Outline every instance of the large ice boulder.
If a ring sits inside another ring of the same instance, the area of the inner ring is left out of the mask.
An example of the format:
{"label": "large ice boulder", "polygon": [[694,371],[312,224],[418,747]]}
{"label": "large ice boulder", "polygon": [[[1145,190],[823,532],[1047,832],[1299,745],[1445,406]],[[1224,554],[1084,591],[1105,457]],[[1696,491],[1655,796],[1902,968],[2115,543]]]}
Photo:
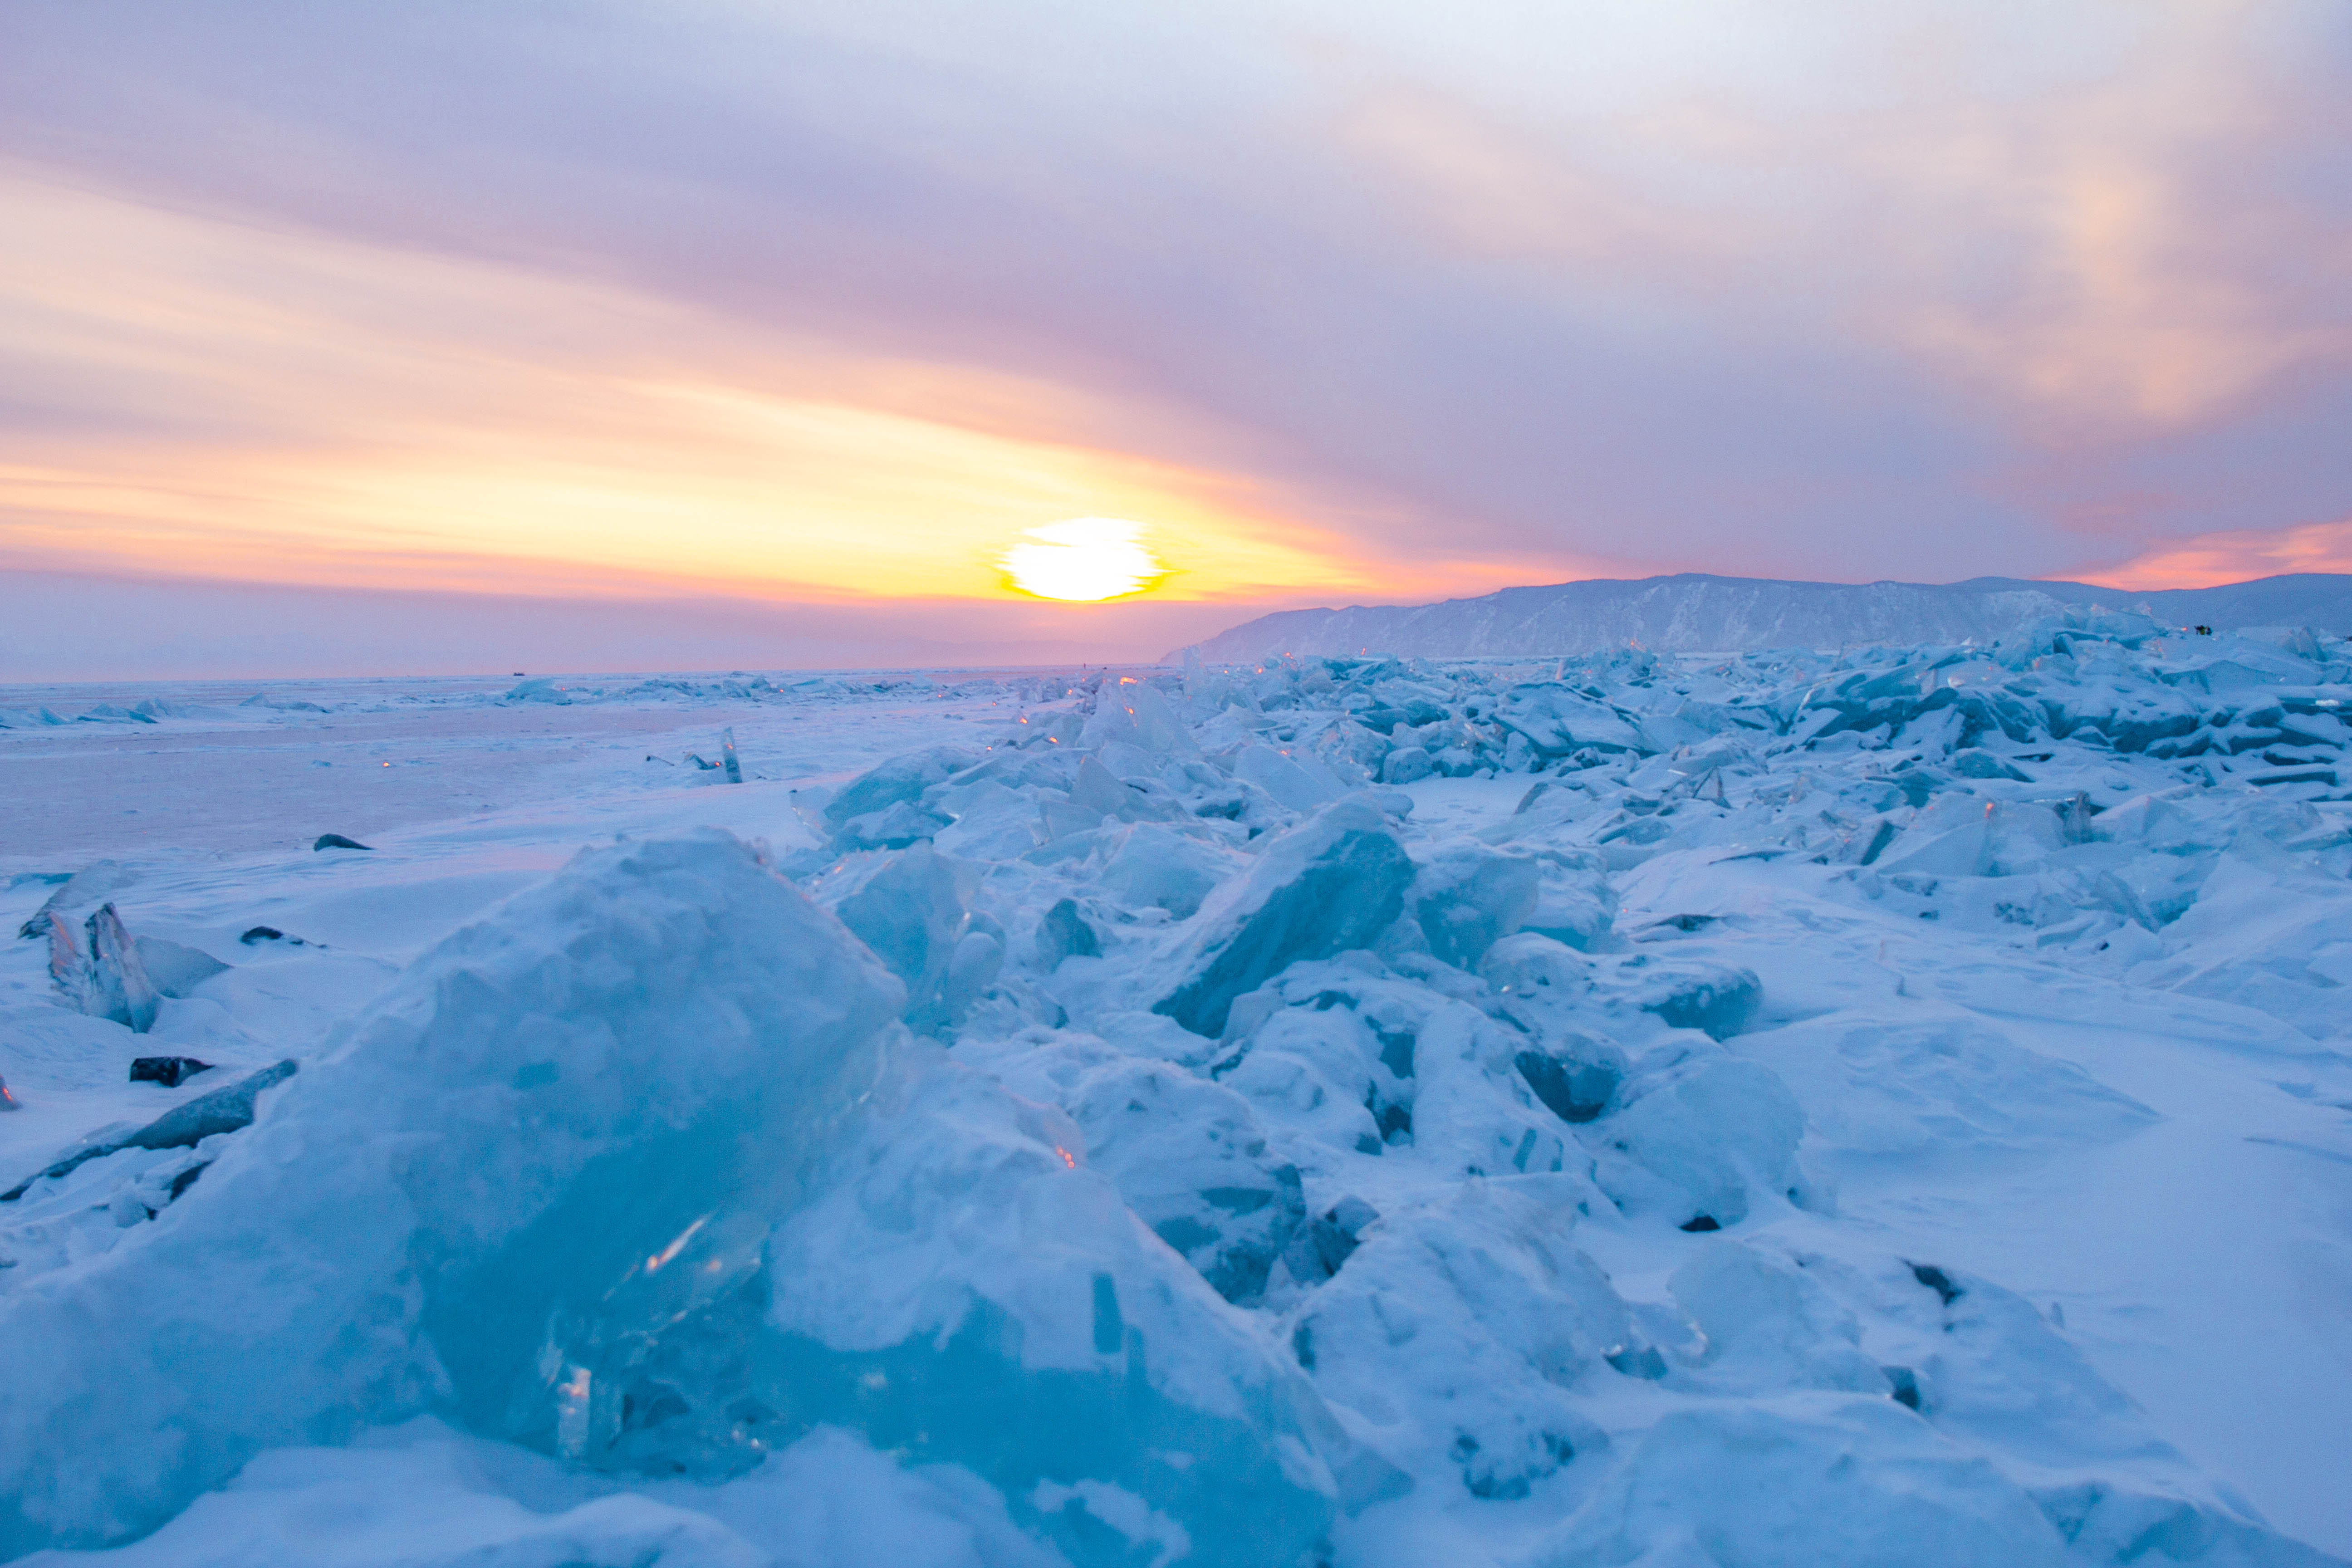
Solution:
{"label": "large ice boulder", "polygon": [[1131,908],[1158,907],[1180,920],[1191,917],[1221,882],[1234,873],[1239,857],[1171,827],[1143,822],[1122,831],[1106,858],[1098,880]]}
{"label": "large ice boulder", "polygon": [[1420,868],[1410,896],[1412,910],[1433,953],[1444,962],[1474,971],[1490,946],[1519,930],[1537,907],[1542,879],[1540,864],[1528,857],[1502,854],[1475,844],[1455,844],[1445,848]]}
{"label": "large ice boulder", "polygon": [[89,978],[85,1011],[126,1025],[137,1033],[146,1033],[152,1028],[158,1010],[158,991],[146,971],[141,952],[127,931],[112,903],[101,906],[87,921]]}
{"label": "large ice boulder", "polygon": [[2189,734],[2198,728],[2201,716],[2187,696],[2137,673],[2113,667],[2083,672],[2079,679],[2046,689],[2040,703],[2051,734],[2063,739],[2093,729],[2119,752],[2140,751],[2161,740]]}
{"label": "large ice boulder", "polygon": [[907,987],[906,1021],[919,1032],[934,1033],[958,1019],[1002,965],[1004,949],[1002,933],[971,913],[970,906],[979,880],[979,868],[919,842],[903,849],[851,857],[819,878],[812,889]]}
{"label": "large ice boulder", "polygon": [[1762,1003],[1761,983],[1751,969],[1696,959],[1647,960],[1647,955],[1637,955],[1638,968],[1630,963],[1619,970],[1619,979],[1630,981],[1630,999],[1643,1011],[1652,1014],[1672,1028],[1700,1030],[1719,1041],[1742,1032],[1755,1016]]}
{"label": "large ice boulder", "polygon": [[1426,749],[1418,745],[1395,747],[1382,761],[1380,777],[1383,783],[1393,785],[1409,784],[1428,777],[1436,771],[1436,764]]}
{"label": "large ice boulder", "polygon": [[1125,1563],[1137,1529],[1230,1561],[1246,1540],[1272,1563],[1310,1556],[1328,1531],[1350,1450],[1310,1389],[1086,1166],[1076,1127],[911,1041],[897,1023],[903,986],[841,923],[723,833],[594,850],[434,949],[301,1072],[161,1218],[87,1265],[49,1270],[0,1302],[0,1553],[145,1531],[266,1448],[327,1441],[425,1413],[593,1468],[714,1478],[742,1471],[822,1422],[975,1470],[1077,1564]]}
{"label": "large ice boulder", "polygon": [[718,1345],[748,1349],[740,1362],[715,1354],[695,1324],[667,1332],[660,1367],[706,1383],[695,1416],[717,1437],[748,1408],[791,1435],[808,1421],[854,1428],[880,1447],[968,1467],[1003,1490],[1016,1520],[1053,1540],[1079,1568],[1177,1559],[1155,1553],[1181,1541],[1200,1561],[1303,1567],[1318,1560],[1340,1500],[1360,1502],[1402,1488],[1402,1479],[1373,1455],[1357,1450],[1302,1375],[1125,1206],[1110,1180],[1084,1165],[1078,1130],[1061,1115],[1013,1099],[981,1074],[948,1064],[908,1080],[829,1165],[817,1197],[788,1215],[771,1239],[758,1334],[717,1333]]}
{"label": "large ice boulder", "polygon": [[1529,684],[1512,689],[1496,707],[1495,720],[1525,739],[1537,755],[1546,759],[1559,758],[1585,748],[1608,752],[1639,752],[1647,749],[1638,728],[1612,707],[1556,684]]}
{"label": "large ice boulder", "polygon": [[1356,1412],[1391,1455],[1420,1473],[1452,1472],[1477,1498],[1514,1499],[1580,1456],[1606,1447],[1603,1434],[1580,1408],[1574,1393],[1587,1377],[1615,1378],[1603,1358],[1621,1351],[1633,1333],[1629,1311],[1602,1272],[1571,1241],[1573,1192],[1563,1177],[1465,1184],[1434,1205],[1371,1224],[1334,1279],[1316,1290],[1292,1321],[1291,1348],[1328,1398]]}
{"label": "large ice boulder", "polygon": [[785,1200],[806,1150],[871,1087],[902,988],[849,934],[730,837],[712,835],[595,851],[437,947],[329,1047],[141,1241],[0,1300],[0,1551],[55,1540],[89,1542],[150,1527],[263,1447],[326,1437],[439,1404],[480,1429],[554,1441],[573,1324],[603,1319],[606,1291],[655,1289],[649,1264],[695,1222],[739,1200],[748,1179]]}
{"label": "large ice boulder", "polygon": [[1968,794],[1948,793],[1936,796],[1872,860],[1881,875],[1927,879],[2017,874],[2033,869],[2064,844],[2064,827],[2058,812],[2045,805],[1992,801]]}
{"label": "large ice boulder", "polygon": [[821,819],[840,848],[900,848],[949,826],[950,818],[921,808],[924,793],[982,760],[982,753],[966,746],[942,746],[888,759],[852,780],[824,804]]}
{"label": "large ice boulder", "polygon": [[1412,1129],[1417,1152],[1441,1169],[1465,1176],[1529,1174],[1561,1171],[1573,1143],[1560,1119],[1539,1100],[1533,1083],[1516,1065],[1527,1043],[1525,1036],[1457,1001],[1434,1008],[1419,1031],[1414,1052],[1416,1085],[1412,1101]]}
{"label": "large ice boulder", "polygon": [[1382,1145],[1380,1047],[1373,1027],[1354,1010],[1342,1007],[1283,1007],[1235,1037],[1235,1053],[1214,1067],[1225,1085],[1250,1100],[1260,1121],[1281,1139],[1297,1160],[1328,1165],[1331,1152],[1378,1153]]}
{"label": "large ice boulder", "polygon": [[1357,798],[1338,801],[1265,847],[1250,871],[1213,893],[1195,918],[1196,928],[1176,956],[1187,978],[1154,1007],[1197,1035],[1222,1036],[1233,1001],[1295,963],[1367,945],[1402,912],[1415,868],[1377,806]]}
{"label": "large ice boulder", "polygon": [[1547,935],[1580,950],[1591,950],[1608,931],[1617,906],[1601,858],[1591,852],[1570,853],[1555,851],[1538,854],[1539,880],[1535,903],[1522,923],[1522,929]]}
{"label": "large ice boulder", "polygon": [[1149,752],[1183,757],[1198,754],[1198,746],[1182,717],[1164,695],[1148,682],[1124,677],[1115,685],[1103,688],[1079,736],[1081,745],[1129,744]]}
{"label": "large ice boulder", "polygon": [[1024,1097],[1059,1107],[1079,1126],[1087,1163],[1112,1181],[1129,1206],[1230,1301],[1252,1303],[1264,1292],[1271,1268],[1305,1217],[1301,1179],[1297,1168],[1272,1152],[1249,1100],[1232,1089],[1165,1062],[1139,1059],[1093,1039],[1023,1038],[959,1047],[959,1058],[972,1061]]}
{"label": "large ice boulder", "polygon": [[1549,937],[1526,931],[1496,943],[1481,963],[1481,974],[1494,996],[1494,1008],[1524,1033],[1511,1055],[1511,1065],[1540,1103],[1562,1120],[1578,1123],[1592,1121],[1609,1106],[1628,1072],[1627,1056],[1615,1043],[1588,1027],[1603,1019],[1587,1011],[1583,1003],[1593,992],[1592,965],[1581,953]]}
{"label": "large ice boulder", "polygon": [[1683,1228],[1703,1231],[1727,1227],[1747,1217],[1754,1193],[1799,1197],[1807,1190],[1795,1157],[1804,1129],[1804,1113],[1784,1083],[1769,1068],[1754,1061],[1702,1057],[1651,1079],[1638,1079],[1627,1088],[1628,1106],[1590,1127],[1587,1144],[1598,1143],[1597,1180],[1622,1206],[1633,1210],[1660,1209]]}
{"label": "large ice boulder", "polygon": [[1313,812],[1342,795],[1345,786],[1326,763],[1308,753],[1280,752],[1261,743],[1243,746],[1233,757],[1234,775],[1263,790],[1284,806],[1301,813]]}
{"label": "large ice boulder", "polygon": [[1788,1389],[1816,1388],[1881,1394],[1891,1392],[1887,1375],[1860,1351],[1860,1328],[1853,1316],[1801,1268],[1780,1258],[1725,1238],[1705,1246],[1674,1272],[1668,1288],[1705,1339],[1704,1371],[1708,1386],[1745,1393],[1778,1393]]}

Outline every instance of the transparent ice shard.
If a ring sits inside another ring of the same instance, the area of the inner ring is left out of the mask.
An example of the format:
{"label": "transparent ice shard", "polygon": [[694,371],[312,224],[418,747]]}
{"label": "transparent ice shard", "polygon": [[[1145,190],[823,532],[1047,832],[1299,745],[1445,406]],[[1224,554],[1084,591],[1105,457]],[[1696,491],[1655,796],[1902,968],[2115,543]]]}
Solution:
{"label": "transparent ice shard", "polygon": [[1202,926],[1181,952],[1189,977],[1154,1007],[1195,1033],[1213,1037],[1223,1033],[1233,1000],[1301,960],[1322,958],[1368,943],[1400,914],[1414,872],[1412,862],[1376,807],[1357,799],[1339,802],[1265,847],[1249,872],[1214,895],[1197,918]]}

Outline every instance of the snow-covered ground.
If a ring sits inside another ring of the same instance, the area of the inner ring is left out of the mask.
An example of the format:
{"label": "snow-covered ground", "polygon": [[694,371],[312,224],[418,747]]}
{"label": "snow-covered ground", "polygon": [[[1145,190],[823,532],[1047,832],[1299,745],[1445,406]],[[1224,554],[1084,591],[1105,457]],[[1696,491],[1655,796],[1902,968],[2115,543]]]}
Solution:
{"label": "snow-covered ground", "polygon": [[[0,1556],[146,1564],[1608,1564],[2314,1563],[2352,1553],[2352,815],[2343,763],[2352,648],[2296,633],[2181,638],[2128,616],[2079,615],[1990,647],[1448,665],[1323,659],[1237,669],[389,682],[0,691],[5,942],[0,946]],[[128,1079],[138,1057],[213,1063],[173,1085]]]}

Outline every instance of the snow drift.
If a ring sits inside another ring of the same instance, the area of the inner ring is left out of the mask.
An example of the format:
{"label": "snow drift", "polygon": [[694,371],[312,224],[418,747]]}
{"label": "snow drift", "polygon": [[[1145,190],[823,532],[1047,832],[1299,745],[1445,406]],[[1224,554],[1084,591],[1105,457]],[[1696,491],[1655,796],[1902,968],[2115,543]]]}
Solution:
{"label": "snow drift", "polygon": [[[713,831],[599,847],[445,939],[314,1050],[191,1138],[107,1136],[42,1153],[0,1221],[0,1551],[120,1545],[121,1562],[1396,1565],[2322,1564],[2209,1468],[2200,1426],[2260,1405],[2249,1384],[2337,1346],[2294,1293],[2344,1263],[2326,1228],[2352,1078],[2338,994],[2352,979],[2347,644],[2303,633],[2183,639],[2140,617],[2069,612],[1997,642],[1679,661],[1633,648],[1513,665],[1325,658],[1015,688],[988,743],[934,745],[767,802],[779,853]],[[58,1097],[103,1052],[158,1049],[117,1004],[152,952],[155,1031],[181,1050],[267,1023],[241,986],[261,964],[329,962],[292,947],[213,971],[144,944],[137,886],[100,874],[43,931],[76,939],[52,1007],[14,1009],[0,1061]],[[2135,1401],[2155,1322],[2200,1370],[2202,1404]],[[2269,1269],[2181,1330],[2224,1256]],[[84,948],[101,899],[114,982],[95,985]]]}

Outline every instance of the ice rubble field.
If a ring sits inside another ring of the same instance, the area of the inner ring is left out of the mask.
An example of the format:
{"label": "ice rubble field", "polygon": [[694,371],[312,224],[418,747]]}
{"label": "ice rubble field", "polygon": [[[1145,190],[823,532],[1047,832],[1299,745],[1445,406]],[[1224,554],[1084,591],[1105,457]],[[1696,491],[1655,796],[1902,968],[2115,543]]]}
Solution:
{"label": "ice rubble field", "polygon": [[[2342,797],[2352,646],[2299,632],[2198,638],[2093,612],[1995,647],[1445,666],[1364,659],[1048,678],[525,683],[510,690],[320,687],[236,708],[192,696],[11,709],[0,746],[13,805],[88,825],[76,843],[12,843],[0,988],[0,1557],[147,1564],[1582,1565],[2322,1563],[2352,1551],[2352,818]],[[266,803],[192,814],[176,791],[233,801],[261,757],[277,772]],[[215,1063],[174,1086],[126,1080],[134,1057]],[[701,768],[731,725],[747,778]],[[390,760],[461,781],[403,795]],[[373,850],[307,847],[355,826]]]}

